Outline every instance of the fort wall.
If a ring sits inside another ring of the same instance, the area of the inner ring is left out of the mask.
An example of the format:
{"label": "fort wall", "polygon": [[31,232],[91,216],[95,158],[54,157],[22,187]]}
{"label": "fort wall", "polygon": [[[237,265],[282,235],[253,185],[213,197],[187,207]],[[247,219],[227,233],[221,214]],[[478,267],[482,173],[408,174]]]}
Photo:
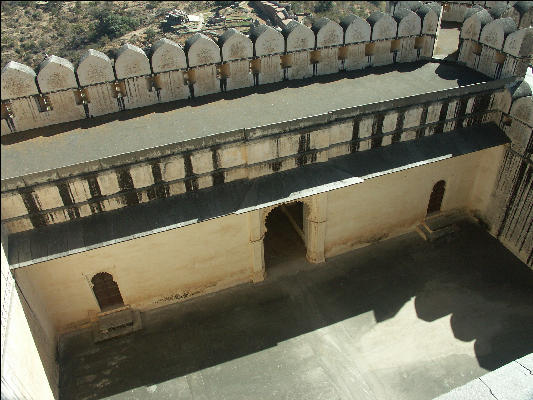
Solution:
{"label": "fort wall", "polygon": [[517,23],[510,17],[493,19],[487,10],[482,9],[469,16],[464,22],[461,29],[458,57],[458,63],[480,72],[494,79],[513,76],[524,76],[532,59],[533,27],[517,29]]}
{"label": "fort wall", "polygon": [[247,129],[242,129],[135,153],[2,181],[2,221],[9,234],[58,223],[92,215],[241,179],[251,179],[344,155],[417,139],[488,121],[500,122],[501,112],[493,104],[505,89],[505,80],[501,80],[440,91],[438,98],[431,93],[333,111],[324,114]]}
{"label": "fort wall", "polygon": [[35,295],[18,286],[13,278],[2,246],[1,252],[2,306],[2,352],[1,356],[2,384],[2,397],[10,399],[18,398],[51,400],[58,397],[59,370],[55,357],[57,343],[53,326],[48,318],[47,312],[43,309],[42,304],[35,302]]}
{"label": "fort wall", "polygon": [[154,104],[202,96],[214,93],[287,80],[299,79],[375,66],[431,59],[439,20],[440,6],[425,7],[419,12],[397,12],[395,16],[379,12],[365,20],[356,17],[343,26],[326,19],[311,29],[293,21],[281,32],[265,25],[253,27],[248,37],[233,30],[227,31],[218,38],[218,43],[203,34],[196,34],[187,40],[185,48],[167,39],[162,39],[153,45],[148,55],[140,48],[127,43],[118,50],[114,61],[99,51],[87,50],[76,67],[68,60],[55,56],[48,56],[38,67],[36,72],[28,66],[12,61],[3,68],[1,77],[2,99],[1,135],[7,135],[35,128],[107,114]]}
{"label": "fort wall", "polygon": [[512,17],[519,28],[525,28],[530,27],[533,20],[533,8],[529,2],[521,1],[444,1],[439,3],[443,4],[442,21],[462,23],[470,14],[476,10],[487,9],[494,17]]}
{"label": "fort wall", "polygon": [[[257,242],[250,221],[267,213],[263,209],[236,215],[230,215],[151,235],[20,268],[14,271],[17,280],[39,292],[44,306],[48,311],[56,329],[59,333],[85,326],[100,311],[91,288],[90,280],[97,272],[105,271],[112,274],[118,284],[125,303],[136,309],[144,310],[208,293],[241,283],[255,281],[258,274],[255,245],[260,244],[259,256],[262,260],[262,242],[264,227]],[[401,172],[375,177],[349,187],[301,199],[310,204],[320,197],[323,219],[317,222],[324,225],[324,236],[320,239],[327,257],[409,231],[424,217],[429,196],[435,182],[443,178],[447,183],[446,196],[443,203],[443,210],[459,209],[472,210],[479,206],[471,201],[477,197],[483,197],[496,178],[497,169],[483,167],[488,163],[498,163],[503,154],[503,147],[489,149],[408,169]],[[400,191],[396,183],[399,176],[402,183]],[[308,215],[313,222],[320,215]]]}
{"label": "fort wall", "polygon": [[326,237],[325,244],[325,254],[327,258],[414,230],[417,224],[425,218],[429,196],[435,183],[443,179],[446,183],[446,192],[442,205],[442,212],[459,209],[464,209],[479,215],[486,215],[488,206],[487,201],[478,201],[484,198],[488,198],[493,188],[498,172],[498,166],[502,159],[505,151],[503,146],[497,147],[427,165],[422,168],[414,168],[368,180],[363,183],[328,192]]}
{"label": "fort wall", "polygon": [[[32,286],[35,292],[41,295],[43,304],[58,333],[74,328],[78,328],[91,321],[100,310],[92,290],[91,279],[96,273],[104,271],[112,274],[115,281],[119,283],[120,290],[124,303],[140,310],[157,307],[191,297],[216,291],[252,280],[250,241],[247,214],[228,216],[128,241],[41,263],[32,268],[21,268],[15,271],[15,279],[26,286]],[[71,268],[74,262],[77,268]]]}

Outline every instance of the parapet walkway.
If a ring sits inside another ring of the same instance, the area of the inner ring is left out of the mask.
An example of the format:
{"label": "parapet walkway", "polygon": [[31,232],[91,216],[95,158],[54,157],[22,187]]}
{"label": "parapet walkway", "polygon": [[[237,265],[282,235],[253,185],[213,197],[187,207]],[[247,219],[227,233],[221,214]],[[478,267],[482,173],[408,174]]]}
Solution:
{"label": "parapet walkway", "polygon": [[[492,80],[476,72],[462,66],[429,62],[395,65],[348,73],[342,73],[305,80],[283,82],[211,95],[197,99],[157,105],[39,129],[3,138],[1,149],[1,175],[3,179],[36,173],[179,142],[200,138],[204,138],[224,132],[245,128],[251,128],[326,113],[330,111],[468,85]],[[9,140],[25,139],[34,132],[40,136],[8,145]]]}

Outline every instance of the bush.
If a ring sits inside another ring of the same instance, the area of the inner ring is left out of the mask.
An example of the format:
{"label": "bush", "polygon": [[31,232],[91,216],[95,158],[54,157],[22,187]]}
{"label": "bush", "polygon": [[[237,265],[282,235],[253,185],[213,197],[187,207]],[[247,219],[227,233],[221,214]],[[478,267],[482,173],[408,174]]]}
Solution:
{"label": "bush", "polygon": [[121,36],[135,29],[139,26],[139,22],[136,18],[114,14],[110,10],[104,9],[106,10],[99,10],[94,15],[98,22],[97,22],[93,36],[93,41],[97,41],[101,37],[105,35],[111,40]]}
{"label": "bush", "polygon": [[157,35],[157,33],[153,28],[149,28],[144,32],[145,34],[145,36],[148,41],[153,41]]}
{"label": "bush", "polygon": [[324,12],[332,10],[334,6],[334,2],[332,1],[318,1],[318,2],[315,6],[314,11],[318,13],[319,12]]}

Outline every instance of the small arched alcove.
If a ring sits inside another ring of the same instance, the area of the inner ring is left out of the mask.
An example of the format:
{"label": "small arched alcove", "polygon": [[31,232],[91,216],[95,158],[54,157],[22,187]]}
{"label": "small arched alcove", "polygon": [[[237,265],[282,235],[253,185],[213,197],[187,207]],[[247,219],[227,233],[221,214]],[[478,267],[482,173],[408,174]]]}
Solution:
{"label": "small arched alcove", "polygon": [[101,272],[94,275],[91,280],[93,291],[100,307],[101,311],[107,311],[116,308],[123,307],[124,303],[117,283],[113,280],[113,276],[106,272]]}
{"label": "small arched alcove", "polygon": [[429,200],[427,210],[427,215],[429,215],[440,211],[441,209],[443,198],[445,193],[445,189],[446,183],[443,179],[434,184]]}
{"label": "small arched alcove", "polygon": [[271,275],[287,268],[293,269],[306,262],[306,220],[307,206],[301,201],[294,202],[280,205],[274,208],[266,215],[265,222],[264,252],[265,270],[267,275]]}

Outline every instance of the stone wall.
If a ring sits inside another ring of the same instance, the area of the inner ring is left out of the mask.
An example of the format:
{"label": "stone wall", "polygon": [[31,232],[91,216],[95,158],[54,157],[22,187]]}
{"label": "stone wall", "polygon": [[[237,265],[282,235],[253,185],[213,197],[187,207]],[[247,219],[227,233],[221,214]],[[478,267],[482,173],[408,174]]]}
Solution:
{"label": "stone wall", "polygon": [[500,95],[499,106],[502,111],[500,126],[511,139],[511,146],[506,149],[506,153],[500,168],[497,185],[491,199],[491,205],[487,219],[491,233],[495,236],[526,264],[533,269],[533,231],[532,227],[533,215],[533,165],[532,161],[533,147],[533,101],[531,84],[526,81],[518,81]]}
{"label": "stone wall", "polygon": [[533,8],[529,2],[523,1],[442,1],[443,6],[442,21],[462,23],[475,10],[487,9],[494,18],[503,17],[512,17],[519,28],[526,28],[530,26],[533,19]]}
{"label": "stone wall", "polygon": [[501,112],[492,105],[496,95],[504,89],[505,81],[501,80],[441,91],[438,96],[430,93],[333,111],[324,114],[247,129],[242,129],[149,150],[55,170],[2,181],[2,221],[9,234],[62,222],[200,189],[240,179],[250,179],[316,162],[323,162],[335,157],[423,137],[489,121],[499,121]]}
{"label": "stone wall", "polygon": [[1,71],[1,93],[2,105],[1,134],[6,135],[40,127],[107,114],[154,104],[196,97],[239,88],[369,67],[431,58],[438,25],[440,6],[431,7],[425,6],[418,11],[398,12],[394,15],[379,13],[370,16],[367,21],[354,17],[350,23],[342,26],[326,19],[313,31],[294,21],[289,24],[292,28],[281,32],[265,25],[253,27],[248,37],[239,33],[231,35],[226,32],[220,36],[217,43],[199,32],[187,40],[185,48],[167,39],[162,39],[155,43],[147,54],[141,49],[128,43],[118,49],[115,61],[95,50],[87,50],[76,67],[68,60],[55,56],[48,56],[39,66],[36,73],[32,68],[14,61],[9,62]]}
{"label": "stone wall", "polygon": [[109,272],[118,284],[124,303],[138,309],[149,309],[222,289],[252,280],[250,239],[246,214],[223,217],[91,250],[14,270],[15,277],[22,285],[30,287],[41,296],[47,315],[59,333],[84,326],[101,311],[92,290],[91,279],[98,272]]}
{"label": "stone wall", "polygon": [[[110,273],[118,285],[125,304],[135,309],[145,310],[223,289],[241,283],[262,280],[265,274],[264,247],[263,241],[266,232],[265,221],[273,206],[238,214],[233,214],[62,257],[16,269],[14,273],[18,281],[25,286],[31,286],[41,297],[43,305],[58,332],[65,332],[88,325],[100,310],[89,282],[94,274],[104,271]],[[503,152],[503,145],[492,148],[367,179],[351,186],[299,199],[304,203],[304,227],[307,258],[312,263],[322,262],[327,257],[409,231],[424,218],[430,193],[436,181],[443,179],[448,183],[443,203],[443,210],[461,209],[474,210],[480,208],[477,198],[484,198],[494,184]]]}
{"label": "stone wall", "polygon": [[471,15],[465,20],[461,29],[459,46],[458,63],[463,64],[488,76],[495,79],[512,76],[524,77],[528,64],[531,63],[533,51],[533,31],[531,27],[519,29],[512,17],[493,19],[487,10],[481,9]]}
{"label": "stone wall", "polygon": [[324,248],[326,258],[330,257],[411,231],[426,217],[428,202],[434,184],[442,179],[446,182],[446,189],[442,204],[442,212],[463,209],[480,215],[487,215],[487,200],[495,184],[499,164],[505,151],[503,145],[471,154],[465,155],[386,175],[344,188],[328,192],[326,237]]}
{"label": "stone wall", "polygon": [[2,333],[1,352],[2,399],[37,399],[50,400],[58,398],[58,385],[59,381],[58,366],[55,358],[56,352],[56,342],[55,332],[47,319],[48,313],[43,310],[42,305],[33,302],[25,296],[29,295],[33,298],[33,293],[26,292],[18,286],[13,278],[2,245],[1,252],[1,285],[2,289],[1,306]]}

